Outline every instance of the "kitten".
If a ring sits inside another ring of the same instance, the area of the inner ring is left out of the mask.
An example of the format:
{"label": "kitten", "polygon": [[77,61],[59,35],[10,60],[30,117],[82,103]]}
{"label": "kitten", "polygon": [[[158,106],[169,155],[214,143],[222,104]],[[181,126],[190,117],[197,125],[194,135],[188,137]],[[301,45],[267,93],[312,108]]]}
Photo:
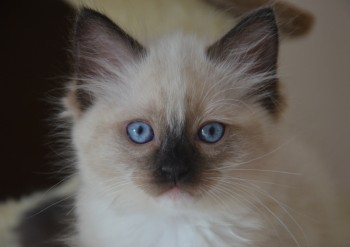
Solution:
{"label": "kitten", "polygon": [[193,37],[176,34],[164,38],[145,47],[125,32],[105,16],[90,9],[83,8],[77,18],[74,35],[75,78],[64,100],[67,115],[72,119],[72,140],[77,156],[77,173],[80,183],[76,198],[77,234],[73,238],[73,246],[85,247],[140,246],[167,247],[200,246],[240,247],[257,246],[332,246],[329,199],[330,193],[317,166],[318,161],[310,158],[301,145],[284,134],[281,126],[281,114],[284,108],[284,100],[277,75],[278,31],[273,10],[269,8],[260,9],[247,15],[229,32],[212,45]]}

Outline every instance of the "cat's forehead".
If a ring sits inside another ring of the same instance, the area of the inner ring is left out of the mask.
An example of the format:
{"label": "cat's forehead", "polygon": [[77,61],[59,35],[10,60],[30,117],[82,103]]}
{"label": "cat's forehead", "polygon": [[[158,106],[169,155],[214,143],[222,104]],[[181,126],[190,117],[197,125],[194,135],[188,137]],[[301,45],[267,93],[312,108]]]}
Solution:
{"label": "cat's forehead", "polygon": [[[227,99],[226,89],[229,85],[223,80],[224,76],[223,73],[218,73],[217,68],[210,62],[206,56],[206,50],[207,44],[199,41],[194,37],[185,37],[178,35],[161,40],[150,47],[149,52],[133,76],[131,88],[131,92],[134,108],[138,109],[142,112],[150,112],[156,117],[164,120],[169,126],[181,126],[186,122],[201,122],[208,120],[227,117],[221,103],[217,108],[223,110],[220,112],[216,111],[216,102]],[[230,92],[230,98],[234,96]],[[231,106],[230,113],[233,109]]]}
{"label": "cat's forehead", "polygon": [[203,39],[198,38],[194,35],[189,35],[178,33],[173,34],[157,40],[154,42],[150,43],[148,51],[149,51],[149,56],[151,59],[156,58],[163,58],[167,57],[169,62],[184,61],[184,59],[190,59],[193,55],[198,62],[200,54],[204,56],[205,52],[205,48],[208,44],[205,43]]}
{"label": "cat's forehead", "polygon": [[181,86],[182,88],[201,77],[205,78],[208,74],[208,62],[205,56],[205,45],[194,37],[190,36],[182,36],[179,34],[164,38],[149,47],[149,53],[146,59],[146,62],[143,67],[152,74],[150,75],[159,79],[159,81],[155,81],[158,86],[168,88]]}
{"label": "cat's forehead", "polygon": [[[150,47],[148,56],[146,58],[141,68],[137,84],[141,83],[148,88],[152,88],[152,92],[149,93],[150,99],[156,97],[158,102],[156,103],[161,103],[163,110],[166,106],[166,112],[175,116],[180,119],[182,118],[185,111],[186,98],[190,92],[191,87],[198,83],[201,77],[205,78],[205,70],[201,71],[201,67],[205,67],[206,65],[204,57],[204,46],[202,47],[191,37],[185,38],[177,36],[171,36],[173,37],[166,38],[156,43]],[[204,81],[202,81],[198,86],[203,87],[204,85]],[[138,93],[142,94],[148,90],[145,88],[144,90]]]}

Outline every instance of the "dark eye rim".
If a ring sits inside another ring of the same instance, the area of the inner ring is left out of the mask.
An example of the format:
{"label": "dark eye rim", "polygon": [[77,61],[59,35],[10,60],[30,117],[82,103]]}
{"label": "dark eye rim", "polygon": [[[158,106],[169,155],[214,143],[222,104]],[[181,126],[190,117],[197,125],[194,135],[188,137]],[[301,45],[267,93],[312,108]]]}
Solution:
{"label": "dark eye rim", "polygon": [[[204,123],[198,128],[197,135],[197,136],[201,142],[208,144],[215,144],[221,141],[225,135],[226,129],[226,125],[223,123],[215,121],[209,121]],[[221,126],[223,130],[222,134],[218,140],[211,142],[206,140],[201,137],[201,130],[206,126],[210,124],[217,124],[221,125]]]}
{"label": "dark eye rim", "polygon": [[[143,120],[136,120],[126,123],[126,125],[125,130],[129,140],[133,143],[137,145],[141,145],[146,144],[154,140],[155,135],[154,132],[152,125],[147,121]],[[134,123],[143,123],[149,126],[151,131],[151,137],[146,141],[142,142],[138,142],[132,139],[129,133],[128,129],[131,124],[133,124]]]}

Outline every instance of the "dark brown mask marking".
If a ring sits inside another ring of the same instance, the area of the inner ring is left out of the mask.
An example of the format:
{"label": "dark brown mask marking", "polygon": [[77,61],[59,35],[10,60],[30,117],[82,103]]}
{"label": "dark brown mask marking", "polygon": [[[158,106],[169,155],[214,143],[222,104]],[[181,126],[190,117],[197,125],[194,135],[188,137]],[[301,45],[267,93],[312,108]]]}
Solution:
{"label": "dark brown mask marking", "polygon": [[198,168],[196,164],[197,158],[196,152],[194,148],[184,134],[178,135],[174,133],[170,133],[162,144],[160,149],[156,154],[155,163],[156,165],[154,175],[156,179],[157,183],[163,184],[167,184],[171,183],[175,185],[186,185],[195,183],[197,179],[198,175]]}

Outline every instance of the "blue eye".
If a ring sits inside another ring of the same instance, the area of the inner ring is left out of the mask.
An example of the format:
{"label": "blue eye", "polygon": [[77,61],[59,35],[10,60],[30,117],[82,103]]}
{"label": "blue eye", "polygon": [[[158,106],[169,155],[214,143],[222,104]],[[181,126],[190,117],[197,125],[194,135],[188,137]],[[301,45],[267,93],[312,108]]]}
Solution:
{"label": "blue eye", "polygon": [[139,121],[138,122],[134,122],[130,123],[127,127],[127,133],[130,139],[134,142],[138,144],[144,144],[153,140],[154,136],[153,130],[151,126],[143,122]]}
{"label": "blue eye", "polygon": [[220,123],[214,122],[213,122],[205,125],[199,129],[198,135],[201,141],[208,143],[215,143],[219,141],[222,137],[224,133],[224,125]]}

